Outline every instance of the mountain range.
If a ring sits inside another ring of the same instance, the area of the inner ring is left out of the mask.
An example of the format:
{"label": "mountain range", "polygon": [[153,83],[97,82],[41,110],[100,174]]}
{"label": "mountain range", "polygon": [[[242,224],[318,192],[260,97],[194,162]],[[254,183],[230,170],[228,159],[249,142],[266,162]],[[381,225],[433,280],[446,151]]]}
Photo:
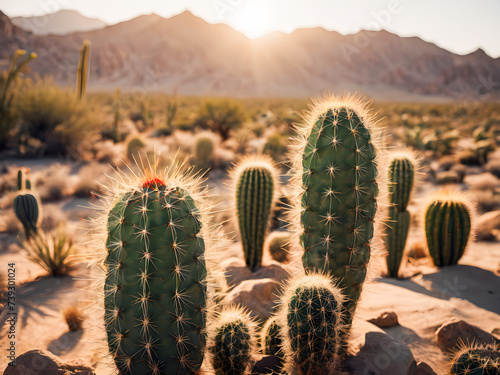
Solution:
{"label": "mountain range", "polygon": [[32,71],[53,76],[61,85],[73,85],[81,43],[87,39],[91,41],[91,66],[89,86],[90,90],[111,90],[116,87],[140,92],[153,91],[171,92],[177,88],[180,94],[268,97],[297,97],[316,96],[326,92],[358,92],[379,100],[500,100],[500,58],[492,58],[480,49],[467,55],[457,55],[417,37],[403,37],[384,31],[361,31],[355,34],[345,35],[319,28],[298,29],[289,34],[277,32],[252,40],[225,24],[210,24],[188,12],[166,19],[155,14],[140,16],[131,20],[95,30],[74,32],[64,35],[38,35],[17,25],[0,11],[0,68],[8,66],[10,57],[15,49],[20,48],[37,52],[38,58],[30,64]]}

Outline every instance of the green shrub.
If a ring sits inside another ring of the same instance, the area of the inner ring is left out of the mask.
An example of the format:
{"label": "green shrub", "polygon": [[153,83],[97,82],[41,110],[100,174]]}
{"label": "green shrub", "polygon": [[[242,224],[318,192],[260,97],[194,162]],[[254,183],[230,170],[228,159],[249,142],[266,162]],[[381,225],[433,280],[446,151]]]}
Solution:
{"label": "green shrub", "polygon": [[239,128],[247,118],[247,113],[242,103],[238,101],[227,99],[211,99],[204,102],[200,108],[195,123],[196,125],[204,129],[209,129],[221,135],[224,140],[228,139],[230,131]]}

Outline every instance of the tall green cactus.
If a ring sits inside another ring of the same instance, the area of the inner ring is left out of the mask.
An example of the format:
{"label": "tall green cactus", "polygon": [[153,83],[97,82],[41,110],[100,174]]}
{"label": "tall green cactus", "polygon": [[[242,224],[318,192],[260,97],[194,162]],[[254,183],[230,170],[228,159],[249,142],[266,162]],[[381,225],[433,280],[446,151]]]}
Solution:
{"label": "tall green cactus", "polygon": [[254,324],[248,313],[240,309],[232,307],[225,307],[219,314],[212,328],[210,349],[212,364],[216,375],[241,375],[246,374],[251,360],[256,351]]}
{"label": "tall green cactus", "polygon": [[238,164],[232,172],[236,187],[236,204],[239,227],[247,266],[253,271],[260,267],[262,260],[263,247],[272,207],[275,201],[276,173],[271,160],[267,157],[248,157]]}
{"label": "tall green cactus", "polygon": [[87,87],[89,70],[90,50],[90,41],[86,40],[85,39],[80,50],[80,55],[79,62],[77,70],[77,97],[81,100],[85,100]]}
{"label": "tall green cactus", "polygon": [[389,209],[389,217],[386,226],[386,230],[385,243],[388,254],[386,260],[389,277],[397,277],[404,251],[409,230],[410,222],[410,213],[406,210],[413,188],[415,176],[415,160],[413,156],[410,152],[399,152],[390,155],[390,159],[388,175],[389,189],[389,199],[392,206]]}
{"label": "tall green cactus", "polygon": [[425,212],[425,230],[428,248],[434,263],[437,267],[456,265],[464,253],[472,230],[472,223],[474,212],[474,208],[468,199],[464,196],[455,192],[445,190],[438,193],[431,201],[428,205]]}
{"label": "tall green cactus", "polygon": [[339,288],[335,287],[329,278],[318,274],[311,274],[293,282],[286,286],[282,297],[281,324],[283,332],[283,348],[286,358],[285,363],[292,367],[288,369],[287,373],[295,373],[295,371],[300,375],[320,375],[333,373],[339,362],[342,348],[341,343],[343,322],[342,311],[343,296]]}
{"label": "tall green cactus", "polygon": [[339,285],[346,297],[344,305],[346,326],[351,323],[367,272],[367,267],[370,257],[371,242],[374,232],[374,220],[377,209],[376,199],[378,192],[376,158],[376,150],[371,132],[372,121],[363,105],[351,98],[343,99],[330,98],[316,104],[300,130],[301,138],[296,146],[298,153],[295,161],[296,179],[295,184],[301,187],[297,201],[301,202],[300,213],[301,233],[300,240],[304,251],[302,259],[306,273],[318,272],[325,273],[338,279]]}
{"label": "tall green cactus", "polygon": [[489,345],[487,346],[479,346],[467,347],[458,352],[452,361],[450,372],[451,375],[496,375],[500,374],[500,347],[497,345]]}
{"label": "tall green cactus", "polygon": [[107,255],[105,261],[107,270],[104,287],[105,325],[109,349],[121,374],[197,374],[204,359],[207,295],[204,226],[202,221],[198,187],[192,180],[184,178],[177,172],[167,177],[145,177],[115,191],[107,222]]}

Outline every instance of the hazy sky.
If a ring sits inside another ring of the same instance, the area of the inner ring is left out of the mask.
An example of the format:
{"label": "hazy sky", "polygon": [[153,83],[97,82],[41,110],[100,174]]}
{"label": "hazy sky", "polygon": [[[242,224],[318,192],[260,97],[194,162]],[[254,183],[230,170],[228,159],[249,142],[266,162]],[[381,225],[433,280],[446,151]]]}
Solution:
{"label": "hazy sky", "polygon": [[465,54],[473,51],[480,47],[493,57],[500,57],[500,0],[306,0],[101,0],[0,0],[0,9],[10,16],[47,14],[62,9],[75,9],[87,16],[99,18],[111,24],[130,19],[141,14],[156,13],[168,18],[187,9],[211,23],[225,22],[253,39],[275,30],[290,32],[297,28],[319,26],[345,34],[354,33],[362,29],[385,29],[402,36],[418,36],[456,53]]}

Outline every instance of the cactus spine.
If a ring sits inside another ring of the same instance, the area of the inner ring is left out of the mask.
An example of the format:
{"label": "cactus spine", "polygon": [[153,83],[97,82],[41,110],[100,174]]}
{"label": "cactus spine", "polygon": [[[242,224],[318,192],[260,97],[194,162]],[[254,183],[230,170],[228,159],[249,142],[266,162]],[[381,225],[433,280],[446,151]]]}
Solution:
{"label": "cactus spine", "polygon": [[444,190],[440,192],[435,196],[427,207],[425,213],[425,230],[427,243],[429,251],[435,265],[438,267],[453,265],[457,264],[464,253],[472,230],[472,223],[474,208],[468,199],[458,193]]}
{"label": "cactus spine", "polygon": [[343,320],[342,311],[343,296],[338,288],[334,286],[330,278],[317,274],[311,274],[292,282],[287,286],[282,297],[281,324],[283,331],[283,347],[287,364],[293,366],[286,373],[294,373],[294,369],[299,375],[320,375],[333,373],[338,364],[340,356]]}
{"label": "cactus spine", "polygon": [[451,375],[496,375],[500,374],[500,347],[497,345],[489,345],[487,346],[482,346],[466,347],[457,353],[452,362],[450,371]]}
{"label": "cactus spine", "polygon": [[121,374],[197,374],[204,357],[206,320],[207,272],[205,261],[205,245],[199,189],[196,180],[180,176],[179,168],[165,178],[155,174],[136,180],[114,192],[108,217],[105,266],[107,270],[104,287],[105,324],[109,349]]}
{"label": "cactus spine", "polygon": [[301,138],[296,146],[298,151],[295,163],[296,177],[296,185],[301,187],[297,201],[301,202],[300,213],[300,221],[302,229],[300,240],[303,250],[302,260],[306,273],[323,272],[338,279],[339,285],[346,297],[344,305],[345,311],[345,323],[350,326],[367,272],[374,227],[374,220],[377,209],[376,199],[378,192],[377,180],[376,151],[371,133],[372,121],[363,105],[351,98],[343,99],[330,98],[315,104],[300,132]]}
{"label": "cactus spine", "polygon": [[90,41],[86,40],[85,39],[80,50],[80,55],[79,62],[77,70],[77,97],[81,100],[85,100],[87,86],[88,80],[89,69],[90,49]]}
{"label": "cactus spine", "polygon": [[232,307],[225,307],[220,313],[213,327],[211,338],[210,352],[212,357],[212,364],[216,375],[242,375],[246,373],[253,355],[256,350],[254,324],[249,314],[240,309]]}
{"label": "cactus spine", "polygon": [[239,227],[247,266],[253,271],[260,267],[262,260],[263,246],[273,204],[275,199],[276,175],[272,162],[268,157],[262,156],[258,158],[252,157],[244,160],[236,166],[233,172],[233,178],[236,184],[236,204]]}
{"label": "cactus spine", "polygon": [[389,186],[389,198],[392,205],[389,209],[389,219],[387,223],[386,232],[385,243],[388,254],[386,260],[389,277],[397,277],[404,251],[408,234],[410,223],[410,214],[406,209],[409,202],[414,183],[415,175],[415,160],[410,152],[391,154],[388,174]]}

